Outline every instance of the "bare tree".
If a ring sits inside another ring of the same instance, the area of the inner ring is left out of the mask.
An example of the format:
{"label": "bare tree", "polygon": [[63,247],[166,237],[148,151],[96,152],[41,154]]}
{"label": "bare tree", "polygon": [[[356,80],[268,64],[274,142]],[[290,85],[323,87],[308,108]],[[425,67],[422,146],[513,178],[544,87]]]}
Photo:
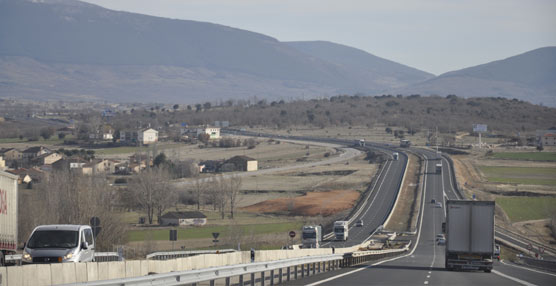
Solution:
{"label": "bare tree", "polygon": [[91,217],[95,216],[100,218],[102,230],[96,239],[98,248],[105,250],[111,250],[113,245],[123,244],[125,237],[125,226],[117,216],[113,215],[113,210],[118,202],[118,194],[109,186],[105,177],[95,176],[88,176],[68,170],[56,171],[49,174],[45,181],[38,185],[37,190],[33,190],[22,198],[20,212],[20,233],[22,238],[27,238],[34,227],[43,224],[88,224]]}
{"label": "bare tree", "polygon": [[227,188],[228,200],[230,204],[230,215],[233,220],[234,216],[234,211],[238,202],[239,202],[241,191],[241,187],[242,181],[241,177],[237,176],[231,176],[227,181]]}
{"label": "bare tree", "polygon": [[225,216],[225,212],[228,199],[227,191],[228,189],[228,185],[227,180],[222,176],[224,175],[220,175],[216,180],[216,194],[215,196],[216,200],[216,204],[221,215],[221,217],[223,220]]}
{"label": "bare tree", "polygon": [[209,185],[209,183],[205,180],[200,178],[196,178],[193,183],[192,188],[192,192],[194,196],[197,205],[197,209],[200,210],[200,206],[202,202],[204,194],[205,194],[208,189]]}
{"label": "bare tree", "polygon": [[168,170],[163,167],[146,168],[142,173],[135,175],[132,180],[129,187],[139,207],[146,213],[149,224],[153,224],[153,218],[156,213],[159,222],[163,212],[172,205],[174,205],[177,199],[177,192],[170,184],[170,176]]}

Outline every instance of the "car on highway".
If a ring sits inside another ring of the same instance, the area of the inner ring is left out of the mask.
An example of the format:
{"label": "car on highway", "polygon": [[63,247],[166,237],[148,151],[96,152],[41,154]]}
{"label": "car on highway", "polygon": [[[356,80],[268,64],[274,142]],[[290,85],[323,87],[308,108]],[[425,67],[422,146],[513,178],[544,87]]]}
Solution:
{"label": "car on highway", "polygon": [[438,245],[445,245],[446,242],[445,235],[441,233],[442,234],[437,234],[436,237],[436,241]]}
{"label": "car on highway", "polygon": [[434,199],[432,199],[431,202],[431,204],[436,204],[436,200]]}
{"label": "car on highway", "polygon": [[37,263],[52,263],[75,262],[89,262],[94,261],[95,245],[92,228],[87,225],[42,225],[35,228],[28,240],[25,244],[22,256],[22,264]]}
{"label": "car on highway", "polygon": [[438,208],[442,208],[442,203],[440,202],[438,202],[434,205]]}
{"label": "car on highway", "polygon": [[356,227],[362,227],[364,224],[363,220],[357,220],[355,224]]}

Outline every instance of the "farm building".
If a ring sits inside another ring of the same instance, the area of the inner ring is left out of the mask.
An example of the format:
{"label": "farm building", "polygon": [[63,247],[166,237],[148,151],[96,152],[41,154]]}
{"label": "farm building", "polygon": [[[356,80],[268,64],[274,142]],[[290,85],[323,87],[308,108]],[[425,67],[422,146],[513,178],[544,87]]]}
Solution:
{"label": "farm building", "polygon": [[198,211],[187,211],[185,212],[168,212],[161,217],[160,225],[168,225],[185,226],[189,225],[196,226],[201,226],[207,224],[207,217],[202,213]]}

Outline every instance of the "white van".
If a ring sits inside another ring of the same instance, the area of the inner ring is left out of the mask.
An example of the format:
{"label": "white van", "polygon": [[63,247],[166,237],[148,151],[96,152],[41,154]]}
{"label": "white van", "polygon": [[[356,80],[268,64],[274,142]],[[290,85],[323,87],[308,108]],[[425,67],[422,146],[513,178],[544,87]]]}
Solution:
{"label": "white van", "polygon": [[22,257],[22,263],[26,264],[31,263],[50,263],[73,262],[90,262],[94,260],[95,245],[92,228],[87,225],[43,225],[35,228],[25,245]]}

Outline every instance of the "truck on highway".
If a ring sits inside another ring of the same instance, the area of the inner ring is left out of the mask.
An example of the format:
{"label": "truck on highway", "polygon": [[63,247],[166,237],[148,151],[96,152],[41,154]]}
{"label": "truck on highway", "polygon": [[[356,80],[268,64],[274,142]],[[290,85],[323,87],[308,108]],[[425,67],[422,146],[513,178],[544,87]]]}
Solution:
{"label": "truck on highway", "polygon": [[0,171],[0,266],[4,266],[6,261],[5,256],[9,254],[13,254],[17,251],[18,235],[18,222],[17,218],[18,209],[17,211],[18,201],[17,203],[18,195],[18,176],[2,171]]}
{"label": "truck on highway", "polygon": [[349,229],[349,222],[347,221],[336,221],[335,220],[333,229],[334,231],[335,239],[338,240],[344,240],[344,241],[348,239]]}
{"label": "truck on highway", "polygon": [[393,155],[393,160],[396,160],[396,162],[399,158],[399,153],[398,152],[394,152]]}
{"label": "truck on highway", "polygon": [[400,142],[400,147],[405,148],[409,148],[411,146],[411,142],[409,140],[405,139],[401,139]]}
{"label": "truck on highway", "polygon": [[309,226],[303,226],[302,231],[302,248],[319,248],[322,241],[322,227],[319,225],[313,225]]}
{"label": "truck on highway", "polygon": [[494,219],[495,201],[448,200],[446,204],[446,227],[445,266],[447,270],[482,270],[490,273],[493,267],[494,239]]}
{"label": "truck on highway", "polygon": [[442,163],[437,163],[436,166],[436,173],[440,174],[442,171]]}
{"label": "truck on highway", "polygon": [[364,147],[365,147],[365,139],[360,139],[359,142],[359,146]]}

